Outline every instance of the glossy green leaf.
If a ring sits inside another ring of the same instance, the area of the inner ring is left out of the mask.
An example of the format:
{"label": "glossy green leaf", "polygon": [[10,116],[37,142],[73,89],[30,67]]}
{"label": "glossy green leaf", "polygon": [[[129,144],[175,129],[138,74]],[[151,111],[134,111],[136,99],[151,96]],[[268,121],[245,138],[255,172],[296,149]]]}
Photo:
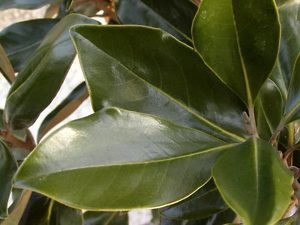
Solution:
{"label": "glossy green leaf", "polygon": [[84,215],[84,225],[128,225],[129,221],[128,214],[127,212],[85,212]]}
{"label": "glossy green leaf", "polygon": [[197,8],[192,2],[186,1],[170,0],[166,1],[156,0],[119,0],[117,6],[117,15],[122,23],[129,24],[134,24],[150,26],[163,29],[183,41],[191,43],[191,28],[193,19],[195,14],[196,14]]}
{"label": "glossy green leaf", "polygon": [[69,32],[70,27],[76,24],[97,23],[96,21],[80,15],[75,14],[71,14],[60,21],[47,35],[40,46],[31,58],[24,69],[20,72],[10,90],[6,101],[5,110],[5,119],[10,128],[21,129],[32,125],[44,108],[48,106],[58,91],[67,73],[76,54],[75,50],[70,39]]}
{"label": "glossy green leaf", "polygon": [[5,50],[12,64],[15,71],[18,72],[22,69],[35,50],[38,48],[42,41],[42,40],[49,31],[59,20],[55,19],[35,19],[37,20],[32,20],[15,23],[7,27],[0,32],[0,43]]}
{"label": "glossy green leaf", "polygon": [[281,120],[283,114],[284,106],[284,100],[281,91],[274,81],[268,79],[264,84],[262,88],[259,93],[258,97],[255,104],[256,114],[256,119],[258,132],[261,138],[268,141],[272,135],[279,124]]}
{"label": "glossy green leaf", "polygon": [[88,93],[85,82],[84,82],[80,84],[59,104],[49,115],[48,114],[40,126],[37,137],[38,141],[39,142],[44,135],[51,129],[66,118],[78,108],[85,99],[89,96]]}
{"label": "glossy green leaf", "polygon": [[288,122],[295,120],[300,118],[300,110],[299,112],[300,106],[300,91],[299,87],[300,83],[300,56],[298,56],[295,64],[293,73],[288,91],[288,94],[287,101],[284,113],[285,121]]}
{"label": "glossy green leaf", "polygon": [[206,184],[204,187],[199,190],[187,199],[174,205],[164,208],[160,210],[160,214],[164,217],[175,220],[192,220],[205,218],[224,210],[228,208],[222,199],[216,187],[210,188],[206,188]]}
{"label": "glossy green leaf", "polygon": [[288,207],[293,190],[291,185],[293,180],[292,175],[279,159],[276,150],[271,147],[267,142],[259,139],[251,139],[235,147],[223,154],[216,163],[213,169],[213,177],[218,188],[225,201],[234,211],[238,213],[245,225],[272,225],[278,221],[283,215]]}
{"label": "glossy green leaf", "polygon": [[32,9],[39,8],[52,2],[56,1],[58,0],[0,0],[0,10],[2,10],[12,8],[28,9]]}
{"label": "glossy green leaf", "polygon": [[29,200],[32,192],[30,191],[24,190],[26,191],[23,191],[22,195],[18,201],[17,205],[16,206],[13,210],[8,216],[1,224],[2,225],[19,225],[20,221],[25,210]]}
{"label": "glossy green leaf", "polygon": [[277,10],[273,0],[245,0],[241,1],[229,0],[202,0],[193,25],[193,37],[195,48],[203,57],[205,61],[227,85],[239,95],[244,102],[251,106],[264,82],[270,74],[275,63],[277,57],[279,45],[280,29]]}
{"label": "glossy green leaf", "polygon": [[288,87],[292,75],[295,62],[300,50],[300,41],[299,37],[300,33],[300,20],[299,22],[300,5],[299,1],[295,0],[286,0],[284,4],[279,7],[279,11],[281,28],[281,41],[279,58],[279,62],[282,74],[284,75],[285,81]]}
{"label": "glossy green leaf", "polygon": [[17,169],[17,165],[13,157],[13,156],[7,148],[1,141],[0,144],[0,218],[6,217],[7,215],[7,211],[9,195],[10,195],[12,186],[12,179]]}
{"label": "glossy green leaf", "polygon": [[182,125],[199,129],[209,133],[227,141],[242,141],[241,136],[246,136],[245,126],[241,116],[244,110],[244,105],[224,84],[220,82],[206,66],[195,51],[177,40],[170,35],[157,29],[137,26],[76,26],[71,32],[86,79],[94,110],[98,110],[105,106],[115,106],[131,110],[157,115]]}
{"label": "glossy green leaf", "polygon": [[[224,149],[234,144],[225,145],[222,141],[197,130],[181,127],[165,120],[143,114],[113,108],[109,108],[93,114],[85,118],[74,121],[66,125],[54,132],[42,141],[21,166],[16,176],[16,187],[31,189],[46,195],[64,204],[78,208],[109,211],[114,210],[120,211],[135,208],[152,208],[170,204],[185,198],[207,182],[211,175],[211,168],[215,160]],[[76,195],[80,192],[85,195]]]}
{"label": "glossy green leaf", "polygon": [[8,58],[6,53],[1,44],[0,45],[0,71],[8,82],[11,83],[15,80],[15,72],[13,68],[9,59]]}

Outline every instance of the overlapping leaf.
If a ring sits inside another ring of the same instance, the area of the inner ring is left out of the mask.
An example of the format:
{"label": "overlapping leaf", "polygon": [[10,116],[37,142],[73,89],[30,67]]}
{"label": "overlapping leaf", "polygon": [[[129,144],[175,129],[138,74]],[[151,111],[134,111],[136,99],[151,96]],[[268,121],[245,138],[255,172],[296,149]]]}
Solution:
{"label": "overlapping leaf", "polygon": [[134,24],[150,26],[163,29],[181,40],[182,40],[191,44],[191,28],[193,19],[195,14],[196,14],[197,8],[192,2],[186,1],[171,0],[167,1],[155,0],[120,0],[117,5],[117,15],[122,23],[129,24]]}
{"label": "overlapping leaf", "polygon": [[170,35],[157,29],[135,26],[77,26],[71,32],[88,85],[94,110],[98,110],[104,106],[110,105],[141,112],[157,115],[182,125],[197,128],[205,131],[227,141],[241,141],[246,134],[244,123],[241,116],[244,110],[244,105],[223,83],[219,81],[203,62],[199,55],[190,48],[175,39]]}
{"label": "overlapping leaf", "polygon": [[7,27],[0,32],[0,43],[5,50],[12,64],[15,71],[18,72],[22,69],[35,50],[38,48],[42,41],[45,36],[50,30],[59,20],[55,19],[35,19],[37,20],[32,20],[15,23],[8,27]]}
{"label": "overlapping leaf", "polygon": [[244,102],[253,107],[253,103],[260,89],[264,82],[270,74],[277,58],[279,43],[280,29],[276,7],[273,0],[246,0],[242,1],[222,0],[203,0],[201,3],[193,24],[193,39],[196,48],[210,67],[214,70],[221,79],[239,95]]}
{"label": "overlapping leaf", "polygon": [[13,68],[9,59],[8,58],[6,53],[1,44],[0,45],[0,71],[8,82],[11,83],[15,80],[15,72]]}
{"label": "overlapping leaf", "polygon": [[293,190],[291,186],[293,178],[290,173],[280,160],[276,152],[267,142],[257,139],[251,139],[246,142],[238,145],[231,150],[222,155],[213,168],[213,176],[217,186],[226,203],[236,212],[238,213],[245,225],[271,225],[276,223],[283,215],[288,207]]}
{"label": "overlapping leaf", "polygon": [[[67,205],[81,208],[97,210],[125,210],[133,208],[157,207],[173,203],[186,197],[208,181],[211,175],[211,168],[219,154],[234,144],[225,145],[218,139],[196,130],[179,126],[161,119],[143,114],[111,108],[103,110],[85,118],[74,121],[64,126],[52,134],[37,146],[35,150],[21,166],[17,175],[15,185],[22,188],[27,188],[44,194]],[[85,195],[78,195],[79,191]]]}
{"label": "overlapping leaf", "polygon": [[0,218],[3,217],[7,216],[7,211],[9,195],[10,195],[12,186],[12,179],[17,169],[17,165],[12,155],[4,144],[0,141]]}
{"label": "overlapping leaf", "polygon": [[12,86],[9,92],[5,107],[5,119],[10,128],[21,129],[32,125],[44,108],[48,106],[58,91],[68,71],[76,53],[69,36],[69,28],[75,24],[96,23],[96,21],[80,15],[72,14],[63,19],[51,30],[43,41],[43,42],[27,64],[25,68],[20,72],[16,80]]}

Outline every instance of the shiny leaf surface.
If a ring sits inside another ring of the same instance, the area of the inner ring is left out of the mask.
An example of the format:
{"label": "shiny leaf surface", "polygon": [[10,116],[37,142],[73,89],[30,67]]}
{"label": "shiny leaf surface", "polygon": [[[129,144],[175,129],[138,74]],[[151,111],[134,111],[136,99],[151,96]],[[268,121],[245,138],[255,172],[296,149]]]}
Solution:
{"label": "shiny leaf surface", "polygon": [[195,14],[196,14],[197,8],[194,4],[188,1],[174,0],[163,1],[159,0],[120,0],[117,6],[117,15],[122,23],[129,24],[134,24],[150,26],[163,29],[181,40],[191,42],[191,28],[193,19]]}
{"label": "shiny leaf surface", "polygon": [[129,220],[127,212],[87,212],[85,213],[84,214],[84,225],[103,225],[101,224],[110,225],[128,225]]}
{"label": "shiny leaf surface", "polygon": [[42,41],[45,36],[50,30],[59,20],[55,19],[35,19],[37,20],[32,20],[15,23],[7,27],[0,32],[0,43],[6,51],[15,71],[18,72],[22,69],[35,50],[38,48]]}
{"label": "shiny leaf surface", "polygon": [[241,144],[224,153],[216,163],[213,169],[213,177],[218,188],[225,201],[234,211],[238,213],[245,225],[270,225],[275,223],[282,217],[290,202],[291,195],[293,191],[291,185],[293,179],[291,174],[279,159],[276,150],[271,147],[268,143],[259,139],[250,139],[246,142]]}
{"label": "shiny leaf surface", "polygon": [[65,77],[76,54],[75,50],[70,39],[69,32],[70,27],[76,24],[93,23],[97,23],[96,21],[80,15],[75,14],[71,14],[60,21],[48,34],[38,49],[27,64],[25,68],[20,72],[10,90],[6,101],[5,110],[5,119],[10,128],[21,129],[32,125],[43,109],[49,105],[59,89]]}
{"label": "shiny leaf surface", "polygon": [[244,102],[251,106],[264,82],[270,74],[275,63],[277,56],[279,45],[280,29],[276,7],[272,0],[246,0],[242,1],[222,0],[202,0],[193,25],[193,38],[195,47],[203,57],[207,63],[227,85],[239,95]]}
{"label": "shiny leaf surface", "polygon": [[0,0],[0,10],[2,10],[12,8],[29,9],[33,9],[41,7],[52,2],[56,1],[58,0]]}
{"label": "shiny leaf surface", "polygon": [[60,103],[44,120],[40,126],[39,130],[38,131],[38,136],[37,138],[39,143],[40,140],[47,132],[66,118],[78,108],[85,99],[89,96],[87,91],[86,84],[83,82],[74,89],[69,95],[69,96]]}
{"label": "shiny leaf surface", "polygon": [[[226,145],[218,139],[196,130],[182,127],[161,119],[144,114],[121,110],[114,108],[109,108],[93,114],[85,118],[74,121],[57,130],[42,141],[21,166],[17,174],[15,186],[31,189],[72,207],[94,210],[119,211],[135,208],[152,208],[170,204],[187,197],[208,181],[211,175],[211,168],[215,160],[225,148],[229,148],[232,144]],[[85,195],[77,195],[78,191]]]}
{"label": "shiny leaf surface", "polygon": [[10,195],[12,186],[12,179],[17,169],[17,165],[13,157],[13,156],[7,148],[1,141],[0,143],[0,219],[2,216],[2,218],[7,216],[7,211],[9,195]]}
{"label": "shiny leaf surface", "polygon": [[85,76],[90,93],[93,109],[97,110],[110,105],[131,110],[157,115],[182,125],[199,129],[209,133],[227,141],[243,141],[242,136],[246,136],[242,114],[244,110],[244,105],[224,84],[220,82],[206,66],[195,51],[175,39],[170,35],[157,29],[137,26],[76,26],[71,32]]}

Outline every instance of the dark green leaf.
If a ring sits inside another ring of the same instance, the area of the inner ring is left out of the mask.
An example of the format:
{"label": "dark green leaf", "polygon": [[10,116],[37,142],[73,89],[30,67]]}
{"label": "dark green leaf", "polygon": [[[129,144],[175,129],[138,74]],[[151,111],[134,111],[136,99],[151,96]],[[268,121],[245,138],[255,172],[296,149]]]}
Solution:
{"label": "dark green leaf", "polygon": [[53,211],[49,225],[83,225],[83,216],[81,211],[76,209],[71,208],[56,202],[55,202],[53,207],[52,210]]}
{"label": "dark green leaf", "polygon": [[15,79],[15,73],[10,61],[8,58],[6,53],[1,44],[0,45],[0,71],[8,82],[11,84]]}
{"label": "dark green leaf", "polygon": [[69,96],[60,103],[44,120],[40,126],[38,133],[38,138],[37,136],[38,142],[39,142],[44,135],[51,129],[66,118],[79,107],[84,100],[88,97],[88,93],[85,82],[83,82],[74,89],[69,95]]}
{"label": "dark green leaf", "polygon": [[165,208],[160,210],[160,214],[164,217],[175,220],[192,220],[205,218],[224,210],[228,208],[222,199],[222,198],[214,185],[211,187],[206,187],[206,185],[203,187],[187,199],[174,205]]}
{"label": "dark green leaf", "polygon": [[188,1],[176,0],[170,0],[166,1],[158,0],[119,0],[117,7],[117,15],[122,23],[129,24],[136,24],[150,26],[163,29],[183,41],[191,40],[191,28],[193,19],[195,14],[196,14],[197,8],[194,4]]}
{"label": "dark green leaf", "polygon": [[129,220],[127,212],[88,212],[84,213],[84,225],[128,225]]}
{"label": "dark green leaf", "polygon": [[96,23],[96,21],[80,15],[72,14],[61,20],[47,35],[40,46],[31,58],[24,69],[20,72],[10,90],[8,96],[5,107],[5,119],[10,128],[21,129],[32,125],[44,108],[48,106],[58,91],[65,77],[76,54],[76,53],[69,36],[69,28],[75,24]]}
{"label": "dark green leaf", "polygon": [[0,218],[6,217],[7,215],[7,211],[9,195],[10,195],[12,186],[12,180],[13,176],[17,169],[17,165],[13,157],[13,156],[4,144],[0,141]]}
{"label": "dark green leaf", "polygon": [[2,10],[12,8],[29,9],[33,9],[41,7],[57,0],[0,0],[0,10]]}
{"label": "dark green leaf", "polygon": [[210,67],[215,71],[220,78],[240,96],[242,100],[250,106],[253,106],[253,103],[261,87],[271,72],[276,60],[279,46],[280,28],[278,18],[277,10],[273,0],[245,0],[241,1],[223,0],[202,0],[193,25],[193,39],[196,48]]}
{"label": "dark green leaf", "polygon": [[281,94],[281,92],[277,85],[272,80],[268,79],[264,84],[260,91],[257,99],[255,104],[256,113],[256,117],[258,132],[261,138],[265,140],[269,140],[272,135],[279,124],[281,120],[283,114],[284,106],[284,99]]}
{"label": "dark green leaf", "polygon": [[71,34],[74,40],[89,89],[93,108],[98,110],[105,106],[116,106],[122,108],[157,115],[182,125],[202,130],[227,141],[242,141],[241,136],[246,136],[245,126],[241,116],[244,110],[244,105],[224,84],[219,81],[203,62],[197,53],[168,34],[157,29],[135,26],[78,26],[72,29]]}
{"label": "dark green leaf", "polygon": [[213,169],[213,177],[218,188],[225,201],[234,211],[238,213],[245,225],[270,225],[276,223],[282,217],[290,202],[291,196],[293,192],[291,184],[293,180],[291,174],[279,159],[276,150],[271,147],[268,143],[258,139],[251,139],[246,142],[238,145],[225,153],[216,163]]}
{"label": "dark green leaf", "polygon": [[42,41],[42,40],[49,31],[59,20],[55,19],[38,19],[32,20],[19,22],[7,27],[0,32],[0,43],[5,50],[12,64],[15,71],[18,72],[22,69],[35,50],[38,48]]}
{"label": "dark green leaf", "polygon": [[300,106],[300,91],[299,87],[300,83],[300,54],[297,58],[294,69],[290,84],[288,91],[288,94],[287,101],[284,113],[285,120],[286,122],[290,122],[292,121],[300,118],[300,110],[299,112]]}
{"label": "dark green leaf", "polygon": [[295,217],[292,217],[284,219],[280,221],[275,225],[296,225],[295,222]]}
{"label": "dark green leaf", "polygon": [[[143,114],[113,108],[109,108],[95,113],[85,118],[74,121],[57,130],[42,141],[21,166],[16,177],[16,186],[31,189],[44,194],[67,205],[79,208],[94,210],[126,210],[134,208],[146,208],[157,207],[170,204],[185,198],[207,182],[211,175],[211,168],[215,160],[224,149],[228,148],[234,144],[225,145],[218,139],[196,130],[182,127],[158,118]],[[85,195],[78,195],[79,191]]]}

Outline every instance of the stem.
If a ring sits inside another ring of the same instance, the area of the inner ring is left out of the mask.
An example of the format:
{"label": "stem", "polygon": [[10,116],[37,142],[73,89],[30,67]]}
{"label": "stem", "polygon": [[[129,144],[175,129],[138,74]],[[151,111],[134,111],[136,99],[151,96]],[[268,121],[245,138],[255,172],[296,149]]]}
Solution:
{"label": "stem", "polygon": [[281,121],[273,133],[269,141],[269,142],[272,146],[276,146],[277,142],[277,139],[280,133],[284,127],[284,121]]}
{"label": "stem", "polygon": [[48,209],[47,213],[47,217],[46,220],[49,225],[51,217],[51,216],[54,203],[54,200],[51,199]]}
{"label": "stem", "polygon": [[250,121],[251,134],[252,136],[257,138],[258,136],[257,128],[256,125],[256,121],[255,117],[254,108],[252,104],[250,105],[249,106],[249,121],[250,119],[249,123]]}

